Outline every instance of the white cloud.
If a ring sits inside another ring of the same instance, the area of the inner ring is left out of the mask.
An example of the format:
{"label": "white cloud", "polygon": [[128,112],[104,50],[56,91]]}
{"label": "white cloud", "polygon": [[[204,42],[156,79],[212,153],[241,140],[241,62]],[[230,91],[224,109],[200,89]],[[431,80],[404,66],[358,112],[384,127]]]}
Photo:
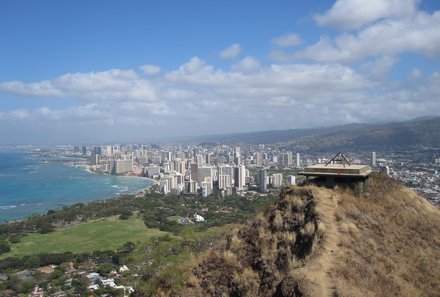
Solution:
{"label": "white cloud", "polygon": [[158,74],[161,70],[161,68],[155,65],[143,65],[139,67],[145,74],[150,75]]}
{"label": "white cloud", "polygon": [[366,75],[375,79],[383,79],[397,62],[398,59],[396,57],[388,56],[382,56],[367,62],[362,65],[361,64],[361,68],[366,74]]}
{"label": "white cloud", "polygon": [[231,66],[232,69],[237,72],[248,73],[250,73],[258,71],[260,68],[260,63],[255,59],[251,57],[246,57],[243,59],[238,63]]}
{"label": "white cloud", "polygon": [[322,62],[331,62],[352,63],[369,57],[382,56],[393,56],[405,52],[410,52],[422,54],[431,57],[440,57],[440,10],[431,14],[424,12],[419,12],[410,18],[406,18],[389,20],[384,20],[366,27],[356,34],[349,34],[345,33],[340,35],[333,40],[328,37],[322,37],[319,42],[307,47],[302,51],[295,53],[292,57],[298,59],[307,59]]}
{"label": "white cloud", "polygon": [[[186,114],[197,117],[192,111],[195,107],[200,113],[211,115],[220,111],[229,114],[236,114],[238,111],[255,107],[262,111],[266,108],[274,108],[281,105],[292,106],[298,102],[328,100],[335,97],[338,93],[350,93],[371,87],[372,83],[349,68],[338,64],[328,65],[324,64],[320,65],[294,64],[290,65],[276,64],[263,68],[255,58],[247,57],[232,66],[230,72],[215,68],[196,56],[177,69],[161,75],[153,82],[138,77],[135,73],[112,70],[110,77],[106,71],[100,74],[81,73],[64,75],[53,80],[28,84],[21,82],[17,83],[15,88],[8,88],[8,92],[28,96],[41,96],[42,93],[29,91],[31,86],[46,85],[51,90],[55,90],[58,97],[72,97],[87,98],[91,103],[86,105],[74,106],[63,111],[58,111],[48,108],[41,108],[37,110],[22,112],[23,117],[36,118],[45,117],[52,120],[70,119],[74,117],[79,119],[100,118],[105,121],[112,119],[115,124],[125,117],[133,117],[142,111],[142,117],[157,116],[175,116]],[[153,100],[138,100],[146,95]],[[154,96],[149,95],[150,89],[154,90]],[[341,99],[347,95],[338,95]]]}
{"label": "white cloud", "polygon": [[23,120],[29,118],[29,114],[28,110],[24,109],[18,109],[8,112],[0,112],[0,120],[4,120],[8,121],[13,120]]}
{"label": "white cloud", "polygon": [[0,83],[0,91],[4,91],[18,94],[26,96],[63,96],[63,92],[57,89],[52,86],[51,82],[47,81],[43,81],[38,83],[32,83],[26,84],[22,82],[18,81],[12,81],[10,82],[6,82]]}
{"label": "white cloud", "polygon": [[275,46],[280,47],[291,47],[296,46],[302,43],[301,37],[297,34],[296,33],[292,33],[292,34],[283,35],[272,40],[272,42]]}
{"label": "white cloud", "polygon": [[399,18],[413,15],[417,9],[417,5],[421,0],[341,0],[337,0],[331,8],[331,9],[321,15],[319,14],[315,15],[315,19],[319,25],[334,27],[342,29],[355,29],[375,21],[386,18]]}
{"label": "white cloud", "polygon": [[[9,83],[1,83],[0,86],[9,86],[6,91],[25,96],[42,96],[35,86],[45,86],[45,90],[55,91],[59,100],[66,98],[88,98],[71,102],[64,108],[47,106],[31,109],[19,109],[7,112],[0,112],[0,121],[34,127],[37,122],[41,130],[45,124],[52,129],[56,127],[96,127],[96,134],[110,124],[112,129],[120,129],[122,134],[143,135],[144,131],[177,135],[220,133],[255,130],[282,129],[290,127],[310,127],[310,118],[314,119],[313,126],[372,121],[377,119],[402,120],[424,115],[440,113],[440,74],[429,75],[425,80],[419,80],[416,85],[389,88],[380,80],[375,80],[375,75],[383,75],[392,67],[397,58],[383,55],[363,65],[364,72],[358,72],[351,67],[339,63],[291,64],[283,63],[263,66],[254,58],[246,57],[226,71],[215,67],[195,56],[175,70],[158,74],[152,82],[133,71],[128,72],[113,70],[109,72],[67,74],[49,81],[28,83],[18,82],[13,89]],[[109,85],[110,91],[104,87],[111,82],[116,86]],[[155,91],[153,96],[148,95],[150,89]],[[150,99],[138,100],[145,97],[145,92]],[[108,95],[110,99],[102,99]],[[144,91],[143,86],[148,86]]]}
{"label": "white cloud", "polygon": [[135,100],[156,101],[156,95],[153,85],[147,80],[139,78],[135,71],[131,70],[125,70],[113,69],[101,72],[79,73],[68,73],[52,80],[32,83],[25,83],[16,81],[0,83],[0,91],[5,91],[26,96],[63,97],[69,96],[89,100],[121,100],[128,99]]}
{"label": "white cloud", "polygon": [[412,69],[412,70],[408,76],[409,79],[414,80],[420,79],[422,76],[423,75],[421,70],[417,68],[416,68]]}
{"label": "white cloud", "polygon": [[211,84],[222,83],[220,77],[224,75],[222,70],[215,70],[213,66],[209,65],[203,60],[197,57],[192,57],[189,61],[182,65],[176,70],[166,73],[164,77],[166,81],[177,83],[192,84],[196,84],[207,85]]}
{"label": "white cloud", "polygon": [[227,48],[222,51],[221,50],[220,57],[223,59],[231,59],[235,58],[239,55],[242,50],[242,49],[240,45],[241,44],[235,43],[234,44]]}

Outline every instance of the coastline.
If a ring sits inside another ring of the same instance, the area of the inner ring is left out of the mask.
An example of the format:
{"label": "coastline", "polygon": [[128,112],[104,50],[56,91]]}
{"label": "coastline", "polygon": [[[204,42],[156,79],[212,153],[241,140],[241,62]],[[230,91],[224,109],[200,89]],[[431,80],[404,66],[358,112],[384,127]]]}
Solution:
{"label": "coastline", "polygon": [[[89,203],[101,200],[112,199],[127,195],[144,195],[147,190],[159,182],[149,178],[137,176],[117,176],[100,174],[102,178],[97,174],[89,175],[89,173],[99,173],[91,171],[88,164],[77,164],[61,162],[42,162],[40,157],[27,158],[27,154],[16,153],[13,157],[7,156],[7,160],[14,160],[17,165],[7,172],[2,170],[0,184],[5,192],[0,208],[0,224],[23,220],[33,215],[44,215],[50,210],[54,210],[77,203]],[[20,184],[20,188],[14,188],[14,184]],[[130,180],[119,177],[130,177]],[[73,169],[61,169],[69,167]]]}
{"label": "coastline", "polygon": [[150,185],[142,189],[136,193],[130,194],[131,195],[137,195],[142,193],[148,189],[153,185],[159,185],[159,181],[150,178],[134,175],[113,175],[105,173],[97,172],[91,169],[92,168],[91,165],[85,165],[84,168],[88,173],[94,174],[109,175],[107,176],[123,177],[132,178],[143,179],[148,180],[152,182],[152,185]]}

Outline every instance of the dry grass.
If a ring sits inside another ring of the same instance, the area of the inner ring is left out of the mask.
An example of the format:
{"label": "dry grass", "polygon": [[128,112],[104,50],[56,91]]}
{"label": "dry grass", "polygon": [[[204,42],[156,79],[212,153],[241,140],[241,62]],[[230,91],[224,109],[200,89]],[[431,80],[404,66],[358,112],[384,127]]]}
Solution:
{"label": "dry grass", "polygon": [[200,258],[199,264],[189,282],[189,289],[181,296],[332,296],[440,296],[440,211],[416,194],[392,179],[376,175],[371,178],[369,195],[363,198],[355,198],[350,190],[340,189],[329,190],[312,186],[285,188],[281,194],[279,201],[265,212],[257,216],[240,230],[235,230],[224,245],[211,250]]}
{"label": "dry grass", "polygon": [[[277,290],[281,290],[281,282],[291,271],[303,265],[305,259],[311,255],[317,238],[322,237],[325,229],[322,222],[319,228],[321,235],[317,235],[318,218],[315,211],[315,205],[311,191],[307,188],[287,188],[278,203],[262,214],[258,215],[239,231],[235,231],[228,239],[223,248],[209,251],[201,258],[199,267],[195,270],[195,275],[199,278],[199,282],[192,280],[192,285],[199,283],[198,289],[205,296],[272,296]],[[283,290],[289,290],[286,284],[291,282],[284,282]]]}
{"label": "dry grass", "polygon": [[423,198],[401,185],[396,181],[384,176],[373,176],[370,182],[370,192],[367,198],[358,199],[344,193],[337,211],[339,215],[347,218],[338,222],[344,240],[340,242],[341,255],[338,266],[333,267],[331,274],[337,281],[335,291],[337,296],[440,296],[440,229],[440,211]]}

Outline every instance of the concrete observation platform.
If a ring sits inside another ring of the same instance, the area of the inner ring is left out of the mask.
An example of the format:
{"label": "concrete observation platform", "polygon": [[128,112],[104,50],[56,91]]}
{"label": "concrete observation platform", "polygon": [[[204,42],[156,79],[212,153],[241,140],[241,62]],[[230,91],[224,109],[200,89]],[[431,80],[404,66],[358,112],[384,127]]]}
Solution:
{"label": "concrete observation platform", "polygon": [[329,188],[333,188],[337,185],[342,186],[348,186],[354,191],[357,196],[361,196],[368,188],[368,178],[372,171],[370,166],[358,164],[351,165],[347,158],[341,153],[339,153],[325,164],[317,164],[307,167],[301,172],[298,174],[305,176],[308,181],[311,177],[313,179],[310,181],[320,186],[323,185]]}

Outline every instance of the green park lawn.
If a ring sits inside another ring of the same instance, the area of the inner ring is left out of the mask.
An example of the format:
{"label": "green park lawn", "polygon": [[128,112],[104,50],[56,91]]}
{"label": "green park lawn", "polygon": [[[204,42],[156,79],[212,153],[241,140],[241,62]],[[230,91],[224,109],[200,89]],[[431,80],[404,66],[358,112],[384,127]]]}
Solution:
{"label": "green park lawn", "polygon": [[0,256],[0,259],[11,257],[19,257],[43,253],[57,253],[68,252],[79,253],[103,250],[115,250],[127,242],[146,242],[152,238],[167,233],[154,229],[150,229],[145,226],[143,220],[133,215],[127,220],[122,220],[117,217],[109,217],[88,222],[57,230],[47,234],[30,234],[21,238],[19,243],[12,244],[11,251]]}

